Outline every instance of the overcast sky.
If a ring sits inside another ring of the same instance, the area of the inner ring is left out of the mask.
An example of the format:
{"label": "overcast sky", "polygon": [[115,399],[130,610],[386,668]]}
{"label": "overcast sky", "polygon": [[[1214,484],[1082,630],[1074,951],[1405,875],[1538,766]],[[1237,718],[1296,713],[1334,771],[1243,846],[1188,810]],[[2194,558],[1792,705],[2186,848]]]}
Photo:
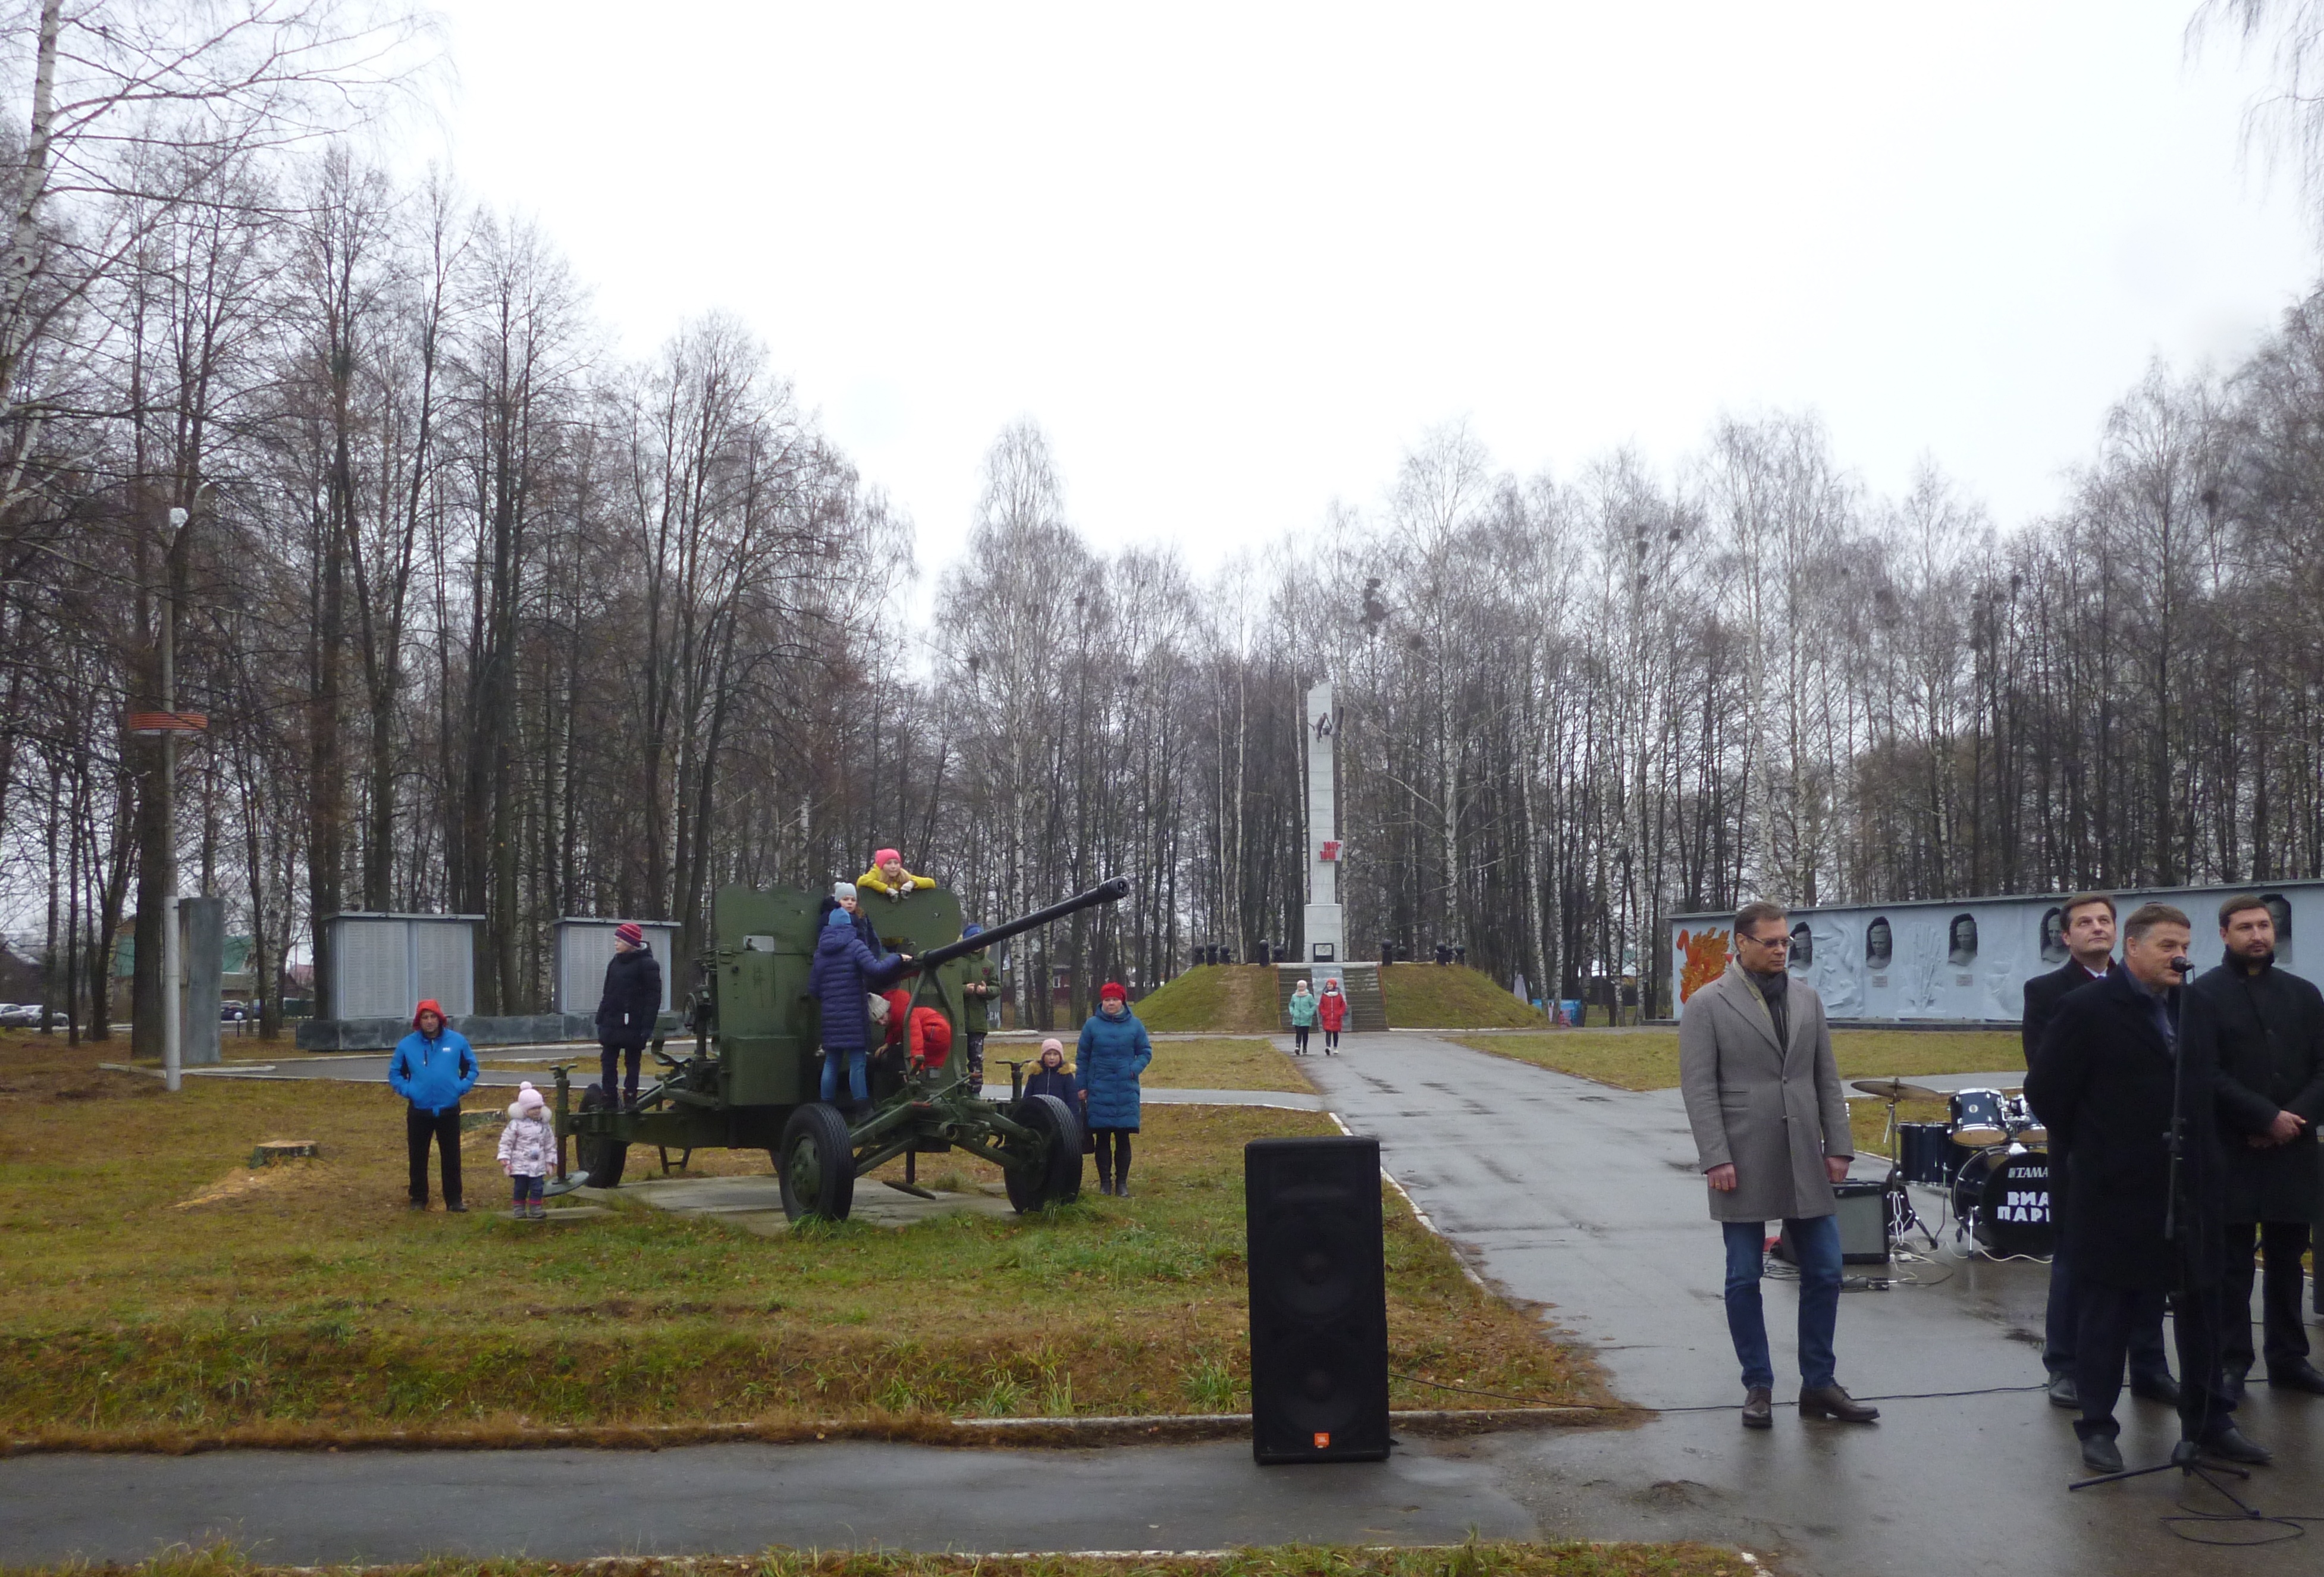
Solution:
{"label": "overcast sky", "polygon": [[2186,55],[2187,0],[1933,5],[1761,4],[1161,6],[439,0],[459,80],[445,123],[455,168],[478,198],[530,214],[564,249],[629,354],[646,355],[684,317],[723,306],[750,323],[833,435],[918,522],[925,549],[940,560],[972,516],[982,453],[1005,422],[1029,415],[1051,434],[1074,521],[1095,540],[1171,540],[1202,568],[1257,540],[1317,526],[1333,498],[1374,503],[1404,450],[1433,425],[1464,417],[1506,466],[1530,474],[1629,442],[1665,463],[1694,447],[1719,412],[1812,406],[1871,486],[1896,492],[1925,453],[2015,525],[2055,505],[2064,470],[2089,456],[2105,411],[2157,354],[2180,365],[2232,363],[2316,274],[2317,250],[2283,180],[2242,153],[2242,111],[2260,78],[2228,43]]}

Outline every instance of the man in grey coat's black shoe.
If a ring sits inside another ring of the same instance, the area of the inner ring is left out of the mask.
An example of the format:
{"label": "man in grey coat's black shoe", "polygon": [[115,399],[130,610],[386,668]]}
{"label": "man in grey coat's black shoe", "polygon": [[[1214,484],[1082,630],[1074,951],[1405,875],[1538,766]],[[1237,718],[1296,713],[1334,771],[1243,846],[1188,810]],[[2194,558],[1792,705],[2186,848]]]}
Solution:
{"label": "man in grey coat's black shoe", "polygon": [[1685,1001],[1680,1032],[1682,1093],[1710,1191],[1710,1213],[1722,1226],[1726,1247],[1725,1304],[1747,1394],[1741,1420],[1748,1428],[1771,1427],[1773,1370],[1761,1300],[1765,1223],[1779,1218],[1789,1230],[1800,1260],[1798,1332],[1801,1416],[1868,1424],[1878,1410],[1857,1402],[1837,1382],[1833,1351],[1842,1263],[1833,1185],[1847,1176],[1853,1152],[1848,1113],[1821,1001],[1811,988],[1787,973],[1789,939],[1781,906],[1755,901],[1738,911],[1734,930],[1735,956],[1724,973]]}

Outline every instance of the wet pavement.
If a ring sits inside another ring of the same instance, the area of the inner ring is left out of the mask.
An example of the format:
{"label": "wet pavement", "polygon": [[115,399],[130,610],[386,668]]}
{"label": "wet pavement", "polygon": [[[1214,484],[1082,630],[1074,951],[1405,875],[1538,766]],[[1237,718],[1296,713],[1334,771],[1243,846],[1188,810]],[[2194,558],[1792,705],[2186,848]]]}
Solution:
{"label": "wet pavement", "polygon": [[221,1452],[179,1458],[64,1455],[0,1460],[0,1563],[129,1562],[170,1544],[235,1543],[261,1562],[308,1565],[417,1561],[429,1555],[517,1555],[573,1561],[614,1554],[750,1554],[772,1545],[1001,1552],[1093,1549],[1208,1549],[1294,1541],[1324,1544],[1453,1544],[1474,1529],[1489,1537],[1526,1537],[1534,1523],[1484,1465],[1410,1452],[1381,1463],[1261,1471],[1242,1443],[1032,1452],[833,1443],[809,1445],[727,1444],[649,1452]]}
{"label": "wet pavement", "polygon": [[[2324,1546],[2303,1539],[2263,1549],[2205,1550],[2171,1536],[2160,1522],[2183,1491],[2178,1473],[2069,1493],[2079,1466],[2069,1415],[2048,1406],[2036,1386],[2046,1266],[1970,1259],[1953,1247],[1895,1270],[1920,1281],[1843,1296],[1838,1338],[1840,1380],[1860,1397],[1958,1391],[1987,1394],[1885,1402],[1876,1426],[1804,1423],[1783,1406],[1770,1433],[1738,1428],[1739,1380],[1720,1305],[1720,1251],[1677,1092],[1624,1093],[1423,1037],[1346,1037],[1343,1056],[1311,1071],[1351,1130],[1380,1138],[1386,1167],[1489,1284],[1546,1306],[1545,1316],[1593,1348],[1618,1396],[1669,1411],[1632,1429],[1499,1435],[1463,1448],[1553,1534],[1600,1538],[1700,1538],[1787,1552],[1802,1570],[1830,1573],[1925,1572],[1983,1566],[2056,1572],[2314,1572]],[[2244,1489],[2262,1508],[2324,1514],[2324,1400],[2257,1388],[2240,1417],[2246,1433],[2278,1453]],[[2126,1397],[2122,1448],[2133,1464],[2164,1460],[2177,1432],[2175,1414]],[[1781,1399],[1797,1392],[1794,1287],[1771,1277],[1766,1295]],[[1920,1189],[1918,1202],[1932,1222],[1934,1193]],[[2198,1486],[2192,1503],[2226,1510]]]}

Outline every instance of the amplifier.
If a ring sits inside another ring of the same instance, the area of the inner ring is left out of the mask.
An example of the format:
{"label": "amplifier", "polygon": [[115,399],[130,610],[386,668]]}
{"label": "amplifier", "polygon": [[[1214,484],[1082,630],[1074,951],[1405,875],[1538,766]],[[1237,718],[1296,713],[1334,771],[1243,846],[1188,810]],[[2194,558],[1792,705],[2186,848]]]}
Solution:
{"label": "amplifier", "polygon": [[[1843,1264],[1887,1264],[1891,1259],[1884,1200],[1885,1185],[1881,1181],[1852,1178],[1834,1185]],[[1784,1262],[1796,1265],[1798,1260],[1786,1226],[1773,1252]]]}

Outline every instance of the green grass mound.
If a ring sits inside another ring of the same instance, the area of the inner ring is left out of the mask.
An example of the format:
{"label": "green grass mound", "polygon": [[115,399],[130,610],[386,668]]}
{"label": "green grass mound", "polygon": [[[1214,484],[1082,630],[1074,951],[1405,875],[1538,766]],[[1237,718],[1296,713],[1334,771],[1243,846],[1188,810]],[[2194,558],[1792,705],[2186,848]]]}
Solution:
{"label": "green grass mound", "polygon": [[1278,1030],[1276,971],[1269,965],[1203,965],[1188,969],[1136,1003],[1136,1014],[1149,1030],[1205,1032],[1265,1035]]}
{"label": "green grass mound", "polygon": [[1379,976],[1387,1019],[1396,1028],[1468,1028],[1540,1027],[1545,1019],[1484,973],[1464,966],[1427,964],[1396,964],[1380,968]]}

